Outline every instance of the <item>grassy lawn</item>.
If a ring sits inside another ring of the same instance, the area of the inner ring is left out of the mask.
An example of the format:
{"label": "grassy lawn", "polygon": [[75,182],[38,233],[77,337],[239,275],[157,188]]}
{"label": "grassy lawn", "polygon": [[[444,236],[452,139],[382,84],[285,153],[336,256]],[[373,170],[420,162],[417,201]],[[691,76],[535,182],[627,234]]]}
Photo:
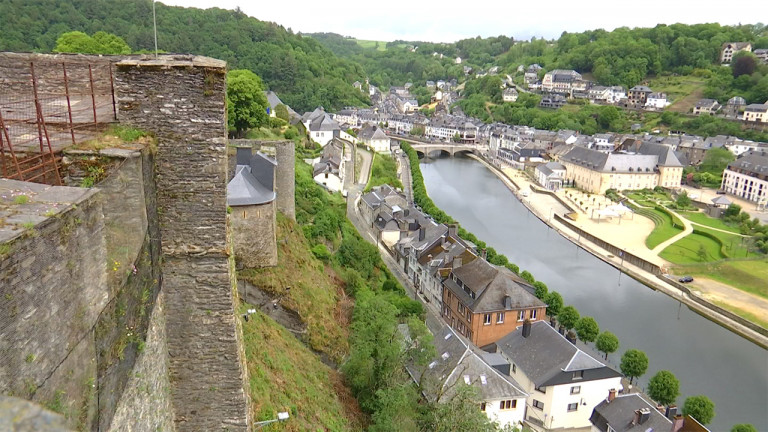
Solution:
{"label": "grassy lawn", "polygon": [[397,163],[391,156],[374,153],[374,156],[371,171],[371,177],[365,189],[367,192],[373,187],[385,184],[388,184],[394,187],[402,189],[403,187],[401,182],[397,177]]}
{"label": "grassy lawn", "polygon": [[672,111],[687,113],[702,96],[702,92],[706,82],[705,78],[689,76],[666,76],[653,78],[649,82],[649,87],[655,92],[662,92],[667,94],[667,98],[672,104],[668,109]]}
{"label": "grassy lawn", "polygon": [[650,250],[667,240],[682,232],[683,229],[673,226],[672,219],[669,215],[653,208],[644,208],[636,211],[636,214],[647,217],[653,221],[656,226],[646,239],[646,245]]}
{"label": "grassy lawn", "polygon": [[676,267],[672,269],[674,274],[687,274],[704,277],[729,285],[750,293],[766,298],[768,298],[768,284],[765,283],[768,279],[768,259],[763,258],[758,260],[729,261],[717,263],[682,266]]}
{"label": "grassy lawn", "polygon": [[725,224],[721,219],[713,218],[702,212],[695,211],[697,212],[677,212],[690,221],[713,228],[724,230],[734,233],[739,234],[739,228],[729,225]]}
{"label": "grassy lawn", "polygon": [[[720,253],[720,244],[716,241],[712,239],[696,233],[692,233],[681,239],[664,249],[659,255],[662,258],[675,264],[688,264],[719,260],[727,258]],[[698,253],[702,245],[707,253],[704,261],[701,260]]]}
{"label": "grassy lawn", "polygon": [[701,227],[695,227],[695,229],[704,232],[706,232],[718,238],[723,243],[726,252],[729,256],[729,258],[746,258],[750,256],[754,257],[755,253],[753,252],[748,255],[748,251],[744,243],[747,239],[741,236],[722,232]]}

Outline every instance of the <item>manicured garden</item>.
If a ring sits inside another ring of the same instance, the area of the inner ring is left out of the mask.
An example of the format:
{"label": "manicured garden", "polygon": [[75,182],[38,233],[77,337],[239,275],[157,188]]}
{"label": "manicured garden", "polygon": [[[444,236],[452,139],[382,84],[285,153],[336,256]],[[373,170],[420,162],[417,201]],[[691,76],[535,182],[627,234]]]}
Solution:
{"label": "manicured garden", "polygon": [[646,246],[650,249],[654,248],[665,241],[677,235],[683,231],[681,222],[668,213],[655,208],[639,208],[634,212],[638,215],[646,217],[654,221],[655,227],[646,239]]}
{"label": "manicured garden", "polygon": [[711,217],[702,212],[695,211],[693,212],[687,211],[685,212],[680,212],[681,215],[690,221],[695,223],[713,228],[724,230],[734,233],[739,233],[739,228],[735,226],[727,224],[721,219]]}

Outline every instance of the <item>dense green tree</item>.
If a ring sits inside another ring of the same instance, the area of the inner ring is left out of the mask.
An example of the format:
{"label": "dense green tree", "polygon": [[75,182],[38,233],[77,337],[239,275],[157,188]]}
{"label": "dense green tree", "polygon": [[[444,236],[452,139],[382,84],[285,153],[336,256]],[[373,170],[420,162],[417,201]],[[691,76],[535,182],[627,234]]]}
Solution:
{"label": "dense green tree", "polygon": [[706,172],[717,176],[721,176],[724,170],[730,162],[735,161],[735,156],[731,151],[724,147],[715,147],[706,151],[703,159],[699,167],[699,172]]}
{"label": "dense green tree", "polygon": [[584,342],[594,342],[599,334],[599,326],[595,319],[591,317],[587,316],[585,317],[581,317],[574,327],[580,340]]}
{"label": "dense green tree", "polygon": [[57,40],[53,51],[59,53],[105,54],[131,54],[131,49],[122,38],[115,35],[100,31],[91,36],[79,31],[62,33]]}
{"label": "dense green tree", "polygon": [[757,428],[750,424],[735,424],[730,431],[731,432],[758,432]]}
{"label": "dense green tree", "polygon": [[287,122],[291,121],[290,120],[290,116],[289,112],[287,108],[284,104],[279,104],[275,106],[275,116]]}
{"label": "dense green tree", "polygon": [[547,285],[540,281],[536,281],[532,284],[535,288],[535,296],[540,299],[544,301],[548,298],[548,289]]}
{"label": "dense green tree", "polygon": [[686,191],[683,191],[678,194],[675,204],[679,209],[684,209],[688,208],[691,204],[691,199],[688,195]]}
{"label": "dense green tree", "polygon": [[630,384],[632,384],[634,378],[638,378],[646,373],[648,366],[648,358],[644,352],[636,349],[630,349],[625,352],[621,359],[620,368],[623,374],[630,379]]}
{"label": "dense green tree", "polygon": [[668,405],[674,403],[679,393],[679,382],[675,376],[669,371],[663,370],[658,372],[649,380],[648,389],[648,395],[655,401],[663,405]]}
{"label": "dense green tree", "polygon": [[425,405],[424,414],[420,430],[429,431],[435,431],[458,432],[462,431],[493,432],[497,430],[496,425],[492,423],[486,414],[482,412],[479,408],[481,402],[477,388],[465,384],[461,382],[449,389],[450,394],[445,394],[440,398],[429,402]]}
{"label": "dense green tree", "polygon": [[682,411],[683,415],[689,415],[704,425],[709,424],[715,416],[715,405],[706,395],[690,396],[685,400]]}
{"label": "dense green tree", "polygon": [[580,317],[579,313],[575,307],[571,306],[567,306],[562,309],[558,315],[558,321],[562,326],[568,330],[573,329],[579,321]]}
{"label": "dense green tree", "polygon": [[227,75],[227,93],[228,127],[237,137],[243,137],[246,130],[268,124],[270,118],[267,113],[268,103],[263,92],[263,84],[260,78],[250,70],[232,70]]}
{"label": "dense green tree", "polygon": [[619,338],[609,331],[604,331],[597,337],[596,342],[596,348],[601,352],[605,353],[605,359],[607,360],[609,354],[614,352],[618,350],[619,346]]}
{"label": "dense green tree", "polygon": [[556,291],[553,291],[549,293],[545,302],[547,303],[547,315],[552,316],[558,316],[563,307],[564,303],[562,296]]}
{"label": "dense green tree", "polygon": [[527,281],[528,283],[532,284],[535,282],[535,278],[534,277],[531,273],[526,270],[525,270],[520,273],[520,277]]}

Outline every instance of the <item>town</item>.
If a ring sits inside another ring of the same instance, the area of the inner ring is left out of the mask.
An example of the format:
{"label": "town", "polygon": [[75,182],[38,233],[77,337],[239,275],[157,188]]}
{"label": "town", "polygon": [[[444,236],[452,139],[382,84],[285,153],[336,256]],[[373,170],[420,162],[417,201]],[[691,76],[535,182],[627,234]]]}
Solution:
{"label": "town", "polygon": [[[744,7],[712,12],[686,4],[685,23],[665,23],[666,16],[683,16],[676,2],[654,15],[585,5],[546,17],[531,5],[490,4],[481,19],[449,15],[443,4],[414,4],[365,16],[298,3],[290,15],[280,6],[274,22],[261,21],[278,7],[270,3],[228,9],[200,0],[208,9],[191,8],[184,0],[85,3],[35,0],[0,4],[2,15],[11,17],[0,40],[0,377],[0,429],[28,431],[113,430],[243,431],[262,430],[550,432],[753,432],[766,429],[768,312],[768,26],[743,23]],[[441,17],[427,26],[427,14]]]}

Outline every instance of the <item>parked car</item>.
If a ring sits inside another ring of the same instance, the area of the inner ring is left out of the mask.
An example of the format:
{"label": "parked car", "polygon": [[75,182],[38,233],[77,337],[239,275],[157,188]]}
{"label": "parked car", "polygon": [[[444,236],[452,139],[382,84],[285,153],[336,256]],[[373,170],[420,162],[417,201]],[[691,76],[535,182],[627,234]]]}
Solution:
{"label": "parked car", "polygon": [[679,279],[679,282],[684,283],[689,283],[693,281],[694,280],[692,276],[684,276]]}
{"label": "parked car", "polygon": [[717,189],[716,194],[721,195],[725,195],[726,193],[726,191],[724,190],[718,190]]}

